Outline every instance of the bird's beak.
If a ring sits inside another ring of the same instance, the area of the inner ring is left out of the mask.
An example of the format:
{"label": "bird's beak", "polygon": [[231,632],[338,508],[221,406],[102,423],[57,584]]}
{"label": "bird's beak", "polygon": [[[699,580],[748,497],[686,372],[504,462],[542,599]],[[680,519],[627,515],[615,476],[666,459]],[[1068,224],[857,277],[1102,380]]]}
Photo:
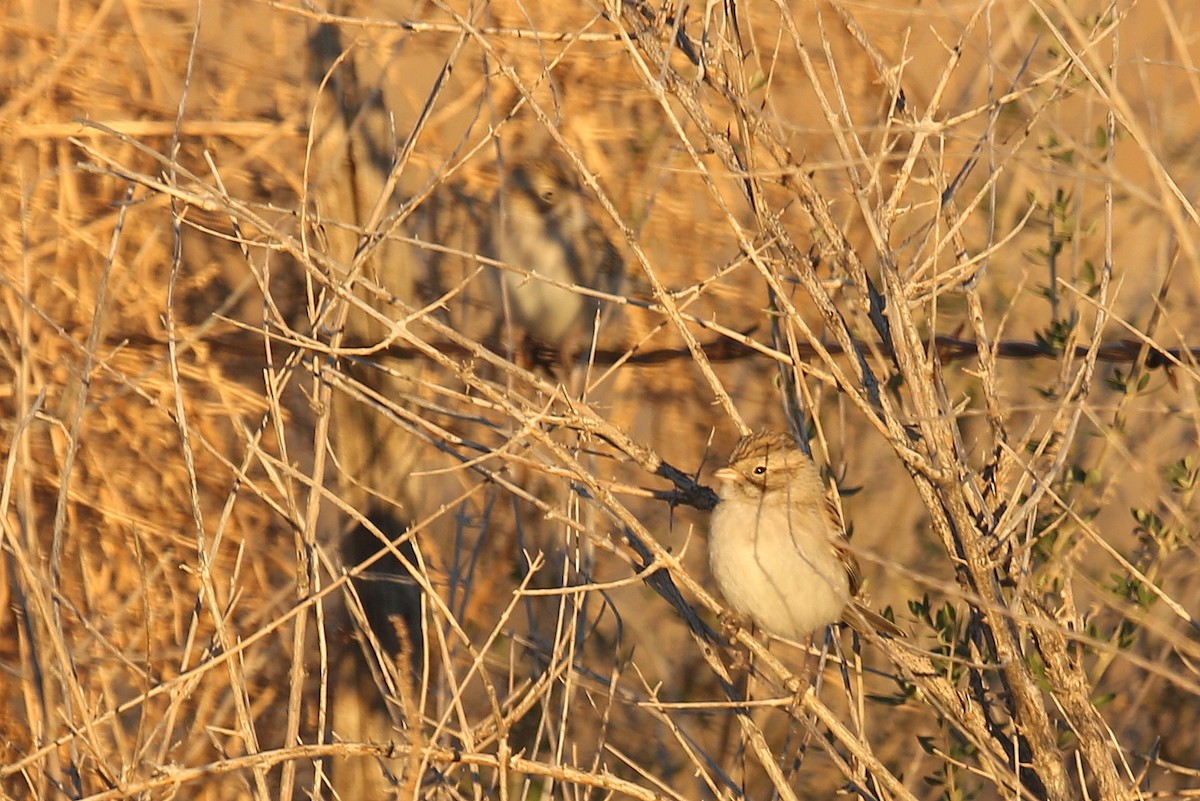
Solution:
{"label": "bird's beak", "polygon": [[725,482],[732,482],[737,480],[739,473],[730,467],[724,467],[714,472],[714,477],[720,481]]}

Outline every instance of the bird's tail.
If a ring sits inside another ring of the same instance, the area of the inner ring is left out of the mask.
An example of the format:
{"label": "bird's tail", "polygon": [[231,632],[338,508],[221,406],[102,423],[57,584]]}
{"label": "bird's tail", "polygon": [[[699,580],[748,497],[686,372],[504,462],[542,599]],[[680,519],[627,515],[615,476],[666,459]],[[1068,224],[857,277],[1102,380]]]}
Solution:
{"label": "bird's tail", "polygon": [[891,637],[904,637],[908,634],[893,622],[866,606],[857,599],[852,599],[843,612],[841,620],[861,635],[869,637],[876,634]]}

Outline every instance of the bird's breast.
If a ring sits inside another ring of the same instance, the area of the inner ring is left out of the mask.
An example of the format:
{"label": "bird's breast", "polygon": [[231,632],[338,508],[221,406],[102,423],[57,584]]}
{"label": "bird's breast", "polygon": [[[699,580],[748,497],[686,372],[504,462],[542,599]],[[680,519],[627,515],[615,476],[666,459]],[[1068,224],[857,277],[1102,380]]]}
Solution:
{"label": "bird's breast", "polygon": [[711,522],[709,546],[710,562],[716,583],[730,605],[738,612],[748,615],[772,634],[798,640],[839,619],[849,597],[848,577],[830,539],[829,529],[819,508],[810,514],[786,504],[758,503],[725,499],[715,508]]}

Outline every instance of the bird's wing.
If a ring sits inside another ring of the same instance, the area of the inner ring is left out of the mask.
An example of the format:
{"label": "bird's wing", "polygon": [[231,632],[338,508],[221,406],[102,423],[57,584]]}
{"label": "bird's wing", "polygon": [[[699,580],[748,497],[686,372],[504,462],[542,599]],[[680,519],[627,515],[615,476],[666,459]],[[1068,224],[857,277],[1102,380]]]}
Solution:
{"label": "bird's wing", "polygon": [[826,497],[825,508],[831,528],[831,541],[844,568],[848,578],[850,597],[856,597],[862,588],[861,571],[857,560],[844,537],[845,527],[838,507],[832,498]]}
{"label": "bird's wing", "polygon": [[826,508],[834,528],[833,544],[848,577],[851,598],[843,613],[843,621],[864,636],[875,634],[882,634],[893,637],[905,636],[905,632],[894,623],[868,607],[857,597],[862,589],[862,578],[859,564],[848,543],[844,538],[845,527],[838,509],[832,499],[827,499]]}
{"label": "bird's wing", "polygon": [[850,597],[857,597],[862,588],[862,580],[861,571],[857,560],[846,541],[839,534],[833,543],[840,561],[848,577]]}

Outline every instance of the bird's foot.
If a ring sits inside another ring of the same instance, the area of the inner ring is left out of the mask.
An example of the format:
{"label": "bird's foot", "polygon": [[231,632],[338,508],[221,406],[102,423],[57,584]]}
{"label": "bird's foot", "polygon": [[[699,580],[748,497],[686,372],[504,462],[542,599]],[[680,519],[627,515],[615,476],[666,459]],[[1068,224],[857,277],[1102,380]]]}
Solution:
{"label": "bird's foot", "polygon": [[750,629],[752,624],[748,619],[730,610],[726,609],[721,612],[719,616],[723,636],[727,639],[731,641],[735,640],[737,633],[743,629]]}
{"label": "bird's foot", "polygon": [[736,636],[742,630],[751,628],[752,624],[748,619],[728,610],[724,610],[719,616],[723,637],[730,643],[732,652],[731,670],[738,671],[750,668],[749,651],[737,644]]}

